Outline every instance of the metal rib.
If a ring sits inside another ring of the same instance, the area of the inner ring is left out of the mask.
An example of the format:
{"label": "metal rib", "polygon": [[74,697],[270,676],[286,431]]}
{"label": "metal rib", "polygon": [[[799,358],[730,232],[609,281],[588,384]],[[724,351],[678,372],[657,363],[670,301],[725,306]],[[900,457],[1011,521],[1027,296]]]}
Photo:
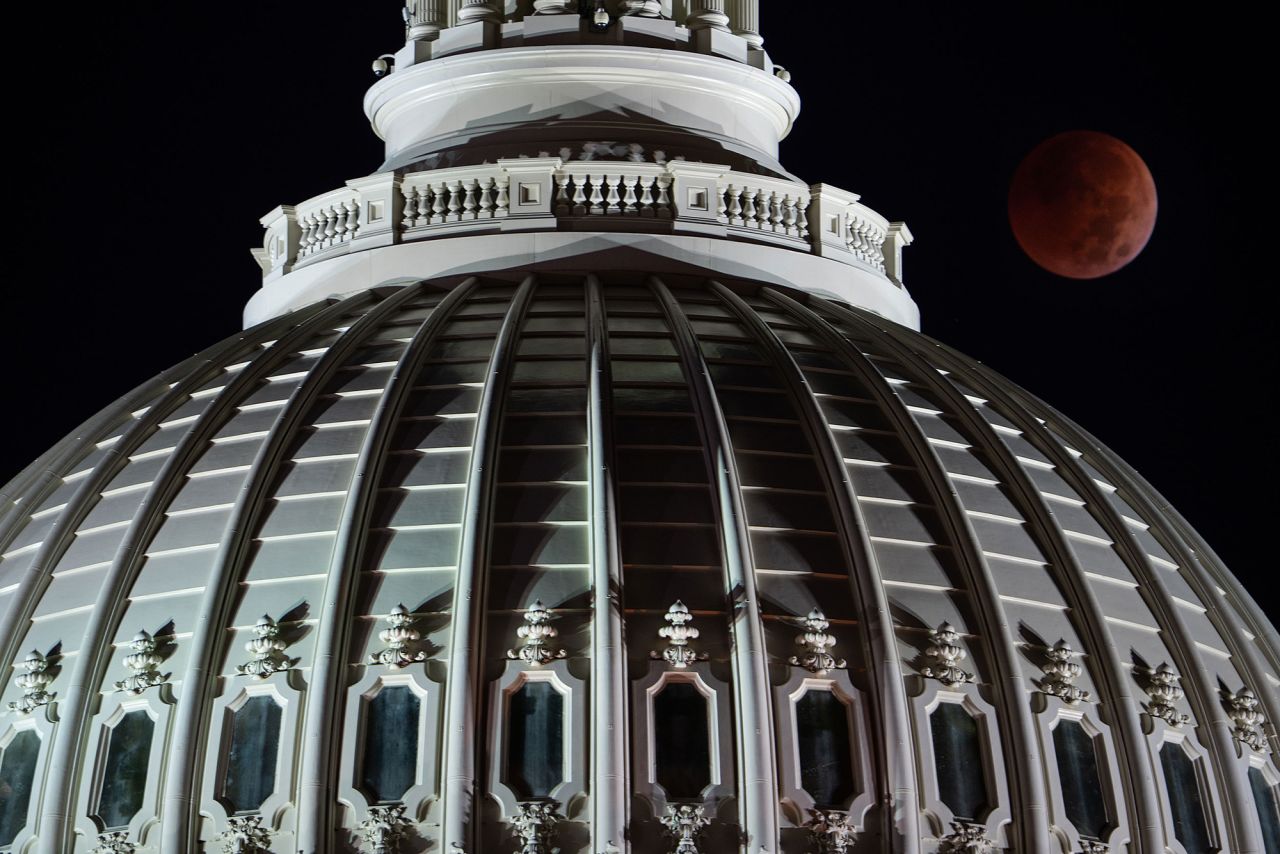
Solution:
{"label": "metal rib", "polygon": [[[883,809],[885,839],[891,840],[891,851],[918,852],[921,847],[919,784],[914,763],[915,741],[911,728],[910,713],[889,602],[852,479],[848,475],[843,458],[826,419],[801,370],[777,336],[744,304],[738,306],[740,313],[754,318],[769,333],[772,349],[786,361],[786,373],[795,398],[805,410],[837,504],[844,541],[861,545],[861,550],[852,550],[854,572],[850,577],[868,640],[872,690],[871,705],[882,719],[876,757],[882,776],[879,802],[894,804],[893,810]],[[837,353],[849,345],[811,310],[781,293],[765,287],[760,293],[796,318]]]}
{"label": "metal rib", "polygon": [[[64,705],[59,704],[59,729],[65,735],[53,744],[44,795],[45,805],[39,851],[50,854],[62,851],[70,828],[70,813],[76,801],[74,794],[86,715],[114,648],[111,639],[128,602],[127,595],[107,596],[101,606],[93,610],[65,695]],[[145,549],[165,519],[167,508],[186,481],[185,472],[196,463],[228,416],[243,400],[244,396],[277,363],[276,355],[289,355],[282,346],[283,338],[229,381],[180,440],[143,496],[132,522],[119,545],[103,584],[103,591],[129,591],[145,558]],[[292,341],[303,340],[300,333],[285,336]]]}
{"label": "metal rib", "polygon": [[[302,734],[302,764],[299,783],[299,808],[298,849],[305,851],[326,851],[332,846],[330,813],[335,802],[332,791],[337,742],[338,711],[345,706],[343,664],[349,639],[353,584],[359,573],[360,560],[368,532],[368,525],[382,470],[394,432],[423,361],[437,337],[441,326],[476,284],[473,277],[452,290],[422,322],[408,346],[404,349],[383,391],[379,406],[365,434],[342,512],[322,604]],[[421,286],[404,287],[405,294],[399,305],[422,294]]]}
{"label": "metal rib", "polygon": [[484,667],[480,659],[481,627],[490,533],[490,516],[502,409],[514,354],[515,339],[536,284],[536,277],[530,274],[517,289],[497,335],[490,358],[489,374],[479,402],[469,472],[458,565],[458,575],[454,591],[443,729],[444,765],[442,798],[444,811],[439,848],[444,852],[473,851],[470,839],[479,799],[476,795],[478,734],[482,730],[480,688]]}
{"label": "metal rib", "polygon": [[[209,349],[196,360],[200,368],[190,367],[193,360],[184,361],[185,377],[155,399],[145,414],[128,426],[114,446],[76,488],[48,532],[13,596],[13,604],[0,618],[0,673],[8,669],[26,632],[17,628],[29,621],[51,579],[49,574],[74,539],[76,530],[96,505],[102,491],[128,462],[130,456],[168,415],[172,408],[184,401],[189,394],[222,371],[226,360],[239,349],[254,345],[248,334],[242,334]],[[151,389],[149,384],[103,414],[101,419],[112,423],[119,412],[130,412]],[[277,328],[297,321],[297,316],[279,319],[256,331],[269,335]],[[48,474],[52,480],[46,495],[62,480],[52,467]],[[179,372],[176,368],[157,379],[160,384]]]}
{"label": "metal rib", "polygon": [[626,708],[627,662],[623,640],[621,559],[617,528],[616,498],[613,477],[613,446],[611,410],[611,370],[603,296],[599,280],[593,275],[587,277],[588,437],[593,620],[592,625],[592,761],[593,845],[600,850],[625,845],[628,796],[627,758],[628,732]]}
{"label": "metal rib", "polygon": [[[1013,847],[1030,854],[1049,854],[1048,814],[1043,765],[1026,690],[1023,683],[1012,632],[997,593],[995,582],[967,513],[950,484],[946,469],[920,426],[896,394],[880,392],[886,381],[864,353],[847,341],[841,351],[859,360],[864,371],[874,372],[875,380],[868,383],[894,420],[898,432],[912,450],[917,465],[950,530],[976,603],[974,609],[983,637],[991,652],[997,678],[992,680],[1004,730],[1010,736],[1003,741],[1015,839]],[[879,340],[878,331],[853,312],[829,301],[825,306],[846,321],[868,331]]]}
{"label": "metal rib", "polygon": [[[1248,764],[1239,760],[1231,733],[1232,725],[1227,718],[1217,690],[1207,669],[1200,666],[1198,654],[1183,643],[1193,637],[1159,574],[1161,570],[1152,565],[1145,551],[1121,518],[1112,525],[1118,534],[1117,540],[1140,582],[1139,590],[1171,643],[1166,644],[1187,690],[1187,699],[1195,714],[1197,728],[1210,734],[1201,740],[1219,770],[1219,810],[1225,815],[1228,832],[1235,838],[1222,841],[1225,849],[1244,854],[1262,854],[1264,849],[1254,822],[1253,797],[1246,778]],[[1143,490],[1136,488],[1121,466],[1113,466],[1106,451],[1094,458],[1098,469],[1126,489],[1125,495],[1154,527],[1162,517]],[[1070,441],[1086,448],[1102,449],[1101,444],[1082,435],[1068,420],[1060,419],[1059,426]],[[1177,559],[1184,562],[1189,575],[1194,575],[1192,559],[1173,538],[1166,536],[1166,542]],[[1087,481],[1088,475],[1071,460],[1070,465]],[[1206,821],[1212,825],[1213,810],[1206,810]]]}
{"label": "metal rib", "polygon": [[[362,340],[355,327],[326,350],[285,402],[253,460],[248,475],[229,514],[193,630],[191,651],[182,682],[182,695],[174,715],[169,762],[162,804],[162,851],[185,851],[195,847],[194,833],[198,809],[201,762],[209,731],[208,708],[216,697],[219,686],[216,669],[225,645],[225,628],[238,593],[238,580],[263,508],[271,498],[271,488],[284,461],[284,453],[325,386]],[[365,291],[331,307],[307,325],[307,330],[283,344],[291,350],[370,297]],[[397,304],[388,298],[369,311],[382,316]]]}
{"label": "metal rib", "polygon": [[[1163,821],[1146,737],[1139,716],[1140,706],[1131,689],[1131,680],[1107,624],[1100,604],[1059,523],[1041,493],[1005,443],[959,391],[938,373],[916,349],[910,337],[887,325],[882,331],[911,352],[913,365],[928,385],[944,398],[968,429],[985,444],[986,457],[1036,530],[1046,535],[1038,538],[1053,566],[1060,568],[1055,576],[1072,612],[1080,616],[1072,622],[1085,639],[1101,680],[1102,688],[1112,710],[1122,758],[1116,764],[1125,781],[1135,819],[1133,829],[1139,853],[1164,854]],[[1015,421],[1026,436],[1062,470],[1062,447],[1047,436],[1044,427],[1005,397],[994,385],[963,362],[943,356],[946,366],[977,391],[1003,404],[1004,415]],[[1106,528],[1111,521],[1103,511],[1109,506],[1091,491],[1081,489],[1065,471],[1068,483],[1100,512],[1090,513]]]}
{"label": "metal rib", "polygon": [[759,608],[754,566],[740,484],[726,421],[711,383],[709,371],[687,317],[672,294],[658,278],[650,278],[649,285],[658,298],[671,329],[690,390],[703,441],[713,469],[709,474],[714,482],[731,609],[732,652],[736,700],[740,797],[740,817],[748,851],[775,851],[779,844],[779,831],[776,760],[771,710],[767,650]]}

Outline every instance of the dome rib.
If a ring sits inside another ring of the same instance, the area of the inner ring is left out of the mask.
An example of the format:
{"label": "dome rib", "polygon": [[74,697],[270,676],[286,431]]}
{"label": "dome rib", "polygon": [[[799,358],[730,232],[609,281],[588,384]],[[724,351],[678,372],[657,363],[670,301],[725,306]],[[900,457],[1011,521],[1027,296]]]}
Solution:
{"label": "dome rib", "polygon": [[586,277],[588,401],[587,438],[589,461],[590,540],[592,571],[592,707],[594,720],[592,744],[593,820],[597,838],[614,847],[625,841],[628,812],[629,775],[626,740],[627,658],[622,626],[623,586],[620,540],[617,528],[617,494],[614,480],[615,460],[610,393],[612,378],[607,322],[600,281],[594,274]]}
{"label": "dome rib", "polygon": [[440,846],[443,851],[472,850],[481,797],[477,789],[477,753],[480,740],[474,736],[483,729],[480,722],[483,635],[482,630],[493,499],[502,411],[510,379],[516,341],[538,279],[532,274],[525,277],[513,296],[490,351],[489,368],[477,412],[468,475],[452,611],[450,653],[445,691],[442,800],[444,805]]}
{"label": "dome rib", "polygon": [[[345,359],[361,342],[357,323],[328,347],[281,406],[253,460],[227,520],[193,632],[190,657],[181,683],[185,702],[178,704],[170,740],[173,759],[166,781],[163,810],[173,809],[173,820],[164,824],[162,850],[182,851],[191,848],[198,813],[201,763],[197,751],[218,686],[217,664],[226,654],[229,623],[245,561],[265,505],[271,497],[271,486],[285,460],[283,453],[303,425],[306,416]],[[287,358],[317,332],[349,315],[355,307],[371,302],[371,292],[364,292],[328,304],[302,327],[272,350]],[[362,317],[383,316],[414,290],[409,286],[376,304]]]}
{"label": "dome rib", "polygon": [[[293,346],[307,340],[327,313],[315,310],[302,318],[290,318],[296,326],[227,382],[179,440],[141,499],[125,536],[120,541],[102,586],[103,591],[131,590],[146,555],[146,548],[159,530],[171,502],[186,481],[186,474],[224,423],[225,417],[243,403],[243,398],[277,361],[276,356],[289,356]],[[111,597],[97,606],[88,622],[60,710],[60,725],[79,733],[89,713],[91,700],[116,649],[108,636],[119,629],[129,601],[124,597]],[[55,741],[49,760],[41,850],[57,854],[69,840],[71,811],[77,801],[73,794],[80,758],[81,740],[64,738]],[[211,369],[191,375],[192,383],[180,382],[166,398],[166,403],[179,404],[212,375],[224,371],[223,365],[208,360]],[[241,346],[256,346],[268,329],[274,331],[278,326],[272,322],[235,339]],[[354,304],[365,301],[367,293],[349,301]],[[157,406],[166,416],[171,410]]]}
{"label": "dome rib", "polygon": [[708,368],[687,315],[667,286],[658,277],[650,277],[647,284],[657,297],[675,341],[701,433],[719,517],[731,628],[735,699],[739,710],[739,812],[742,830],[751,847],[771,845],[778,835],[777,776],[767,654],[756,583],[756,574],[731,437]]}
{"label": "dome rib", "polygon": [[[838,529],[849,560],[851,589],[858,611],[859,629],[867,643],[871,714],[884,736],[875,744],[877,803],[898,803],[897,817],[892,810],[879,810],[881,838],[893,854],[914,854],[920,850],[920,825],[917,799],[918,783],[909,748],[913,738],[902,670],[897,652],[890,608],[852,479],[847,476],[840,452],[822,409],[808,387],[803,371],[774,331],[736,293],[717,281],[712,287],[762,343],[783,376],[817,456],[833,502]],[[824,335],[826,331],[807,309],[781,295],[765,291],[765,296]]]}
{"label": "dome rib", "polygon": [[[1087,584],[1084,567],[1068,544],[1064,530],[1041,493],[988,422],[967,403],[962,392],[949,383],[953,390],[949,396],[971,429],[983,437],[990,458],[996,465],[1004,482],[1013,489],[1022,507],[1031,509],[1031,519],[1049,535],[1042,540],[1048,548],[1050,561],[1061,570],[1055,576],[1075,617],[1071,622],[1086,641],[1090,662],[1097,662],[1104,702],[1114,711],[1113,721],[1122,753],[1118,766],[1132,797],[1129,807],[1131,831],[1139,836],[1141,850],[1159,851],[1163,845],[1158,830],[1160,817],[1158,796],[1150,767],[1142,758],[1147,751],[1146,738],[1139,716],[1140,706],[1094,590]],[[1007,400],[997,383],[991,382],[982,372],[968,369],[945,354],[931,354],[978,392],[1001,403],[1001,414],[1010,419],[1026,436],[1035,438],[1033,444],[1050,458],[1069,484],[1083,495],[1087,506],[1103,508],[1108,505],[1089,489],[1081,490],[1081,482],[1072,468],[1065,471],[1064,460],[1053,442],[1044,440],[1044,426],[1022,408]],[[898,331],[886,325],[881,330],[926,360]],[[1116,541],[1110,515],[1093,511],[1092,515]]]}

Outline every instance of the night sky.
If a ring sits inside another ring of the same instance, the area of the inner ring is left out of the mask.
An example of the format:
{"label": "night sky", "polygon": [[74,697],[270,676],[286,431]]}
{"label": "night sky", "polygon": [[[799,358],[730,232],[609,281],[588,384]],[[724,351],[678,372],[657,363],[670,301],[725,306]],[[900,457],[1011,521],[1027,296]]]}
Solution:
{"label": "night sky", "polygon": [[[906,219],[917,239],[905,259],[905,281],[924,314],[924,330],[999,370],[1075,419],[1137,468],[1184,513],[1274,617],[1272,530],[1276,527],[1274,419],[1264,413],[1277,404],[1270,233],[1275,180],[1262,123],[1274,99],[1261,27],[1229,12],[1184,16],[1089,4],[864,4],[826,0],[761,0],[766,49],[792,73],[805,108],[781,158],[798,177],[850,189],[890,219]],[[403,43],[396,1],[119,4],[81,19],[65,4],[28,4],[22,25],[11,24],[5,60],[11,176],[6,235],[11,262],[0,347],[7,433],[0,454],[2,482],[97,410],[165,367],[239,330],[240,309],[261,279],[248,250],[262,240],[257,218],[279,203],[295,203],[378,168],[382,150],[360,111],[371,59]],[[1005,214],[1009,180],[1020,159],[1043,138],[1074,128],[1108,132],[1133,146],[1154,174],[1161,206],[1155,232],[1143,255],[1115,275],[1088,283],[1057,278],[1033,265],[1014,243]]]}

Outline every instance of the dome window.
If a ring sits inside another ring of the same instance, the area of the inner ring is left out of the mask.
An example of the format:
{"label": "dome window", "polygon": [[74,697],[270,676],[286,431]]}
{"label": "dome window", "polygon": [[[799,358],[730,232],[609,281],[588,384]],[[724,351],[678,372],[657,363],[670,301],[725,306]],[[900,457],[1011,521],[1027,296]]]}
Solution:
{"label": "dome window", "polygon": [[1255,767],[1251,767],[1248,772],[1249,780],[1262,831],[1265,854],[1280,854],[1280,805],[1277,804],[1276,785],[1268,780],[1263,771]]}
{"label": "dome window", "polygon": [[1079,721],[1063,719],[1053,730],[1054,748],[1066,816],[1080,835],[1096,840],[1103,839],[1110,824],[1099,767],[1097,738],[1090,734]]}
{"label": "dome window", "polygon": [[693,681],[668,681],[653,700],[656,779],[670,801],[693,801],[702,799],[704,790],[712,784],[708,700]]}
{"label": "dome window", "polygon": [[980,821],[991,808],[985,772],[985,760],[981,734],[976,720],[961,704],[943,701],[930,715],[934,759],[940,800],[950,809],[956,818]]}
{"label": "dome window", "polygon": [[364,730],[362,788],[371,803],[399,802],[416,782],[419,751],[421,700],[408,685],[396,685],[382,688],[368,703]]}
{"label": "dome window", "polygon": [[1203,800],[1197,765],[1180,744],[1167,741],[1160,750],[1160,758],[1169,804],[1175,837],[1189,854],[1209,854],[1216,849],[1212,844],[1202,804]]}
{"label": "dome window", "polygon": [[257,811],[275,791],[282,709],[274,698],[264,693],[250,697],[230,714],[230,741],[222,787],[222,798],[230,811],[236,813]]}
{"label": "dome window", "polygon": [[147,710],[139,709],[123,714],[111,729],[96,807],[92,814],[104,830],[125,829],[143,806],[155,728],[155,722]]}
{"label": "dome window", "polygon": [[0,848],[5,848],[13,843],[20,831],[25,827],[41,740],[37,733],[28,729],[16,733],[8,742],[0,747]]}
{"label": "dome window", "polygon": [[820,808],[844,808],[857,792],[852,756],[852,738],[849,706],[832,690],[814,688],[805,692],[796,703],[797,735],[801,781],[803,788]]}
{"label": "dome window", "polygon": [[564,697],[549,681],[527,681],[509,696],[508,706],[504,781],[523,800],[546,798],[564,781]]}

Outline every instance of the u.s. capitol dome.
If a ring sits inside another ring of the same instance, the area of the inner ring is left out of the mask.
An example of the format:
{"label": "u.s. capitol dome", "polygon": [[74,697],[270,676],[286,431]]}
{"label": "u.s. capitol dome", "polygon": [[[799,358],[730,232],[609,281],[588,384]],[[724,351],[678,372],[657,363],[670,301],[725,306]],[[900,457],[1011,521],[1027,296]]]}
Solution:
{"label": "u.s. capitol dome", "polygon": [[938,852],[1273,854],[1280,850],[1275,728],[1280,647],[1274,627],[1200,538],[1139,476],[1080,427],[996,373],[918,332],[918,311],[902,284],[902,251],[912,236],[837,187],[801,183],[775,159],[800,100],[762,48],[755,1],[696,0],[673,11],[657,0],[588,4],[543,0],[505,17],[484,0],[418,0],[406,10],[409,39],[365,101],[388,158],[378,172],[264,217],[263,286],[246,308],[247,329],[147,382],[62,440],[0,492],[0,852],[375,852],[635,854]]}

